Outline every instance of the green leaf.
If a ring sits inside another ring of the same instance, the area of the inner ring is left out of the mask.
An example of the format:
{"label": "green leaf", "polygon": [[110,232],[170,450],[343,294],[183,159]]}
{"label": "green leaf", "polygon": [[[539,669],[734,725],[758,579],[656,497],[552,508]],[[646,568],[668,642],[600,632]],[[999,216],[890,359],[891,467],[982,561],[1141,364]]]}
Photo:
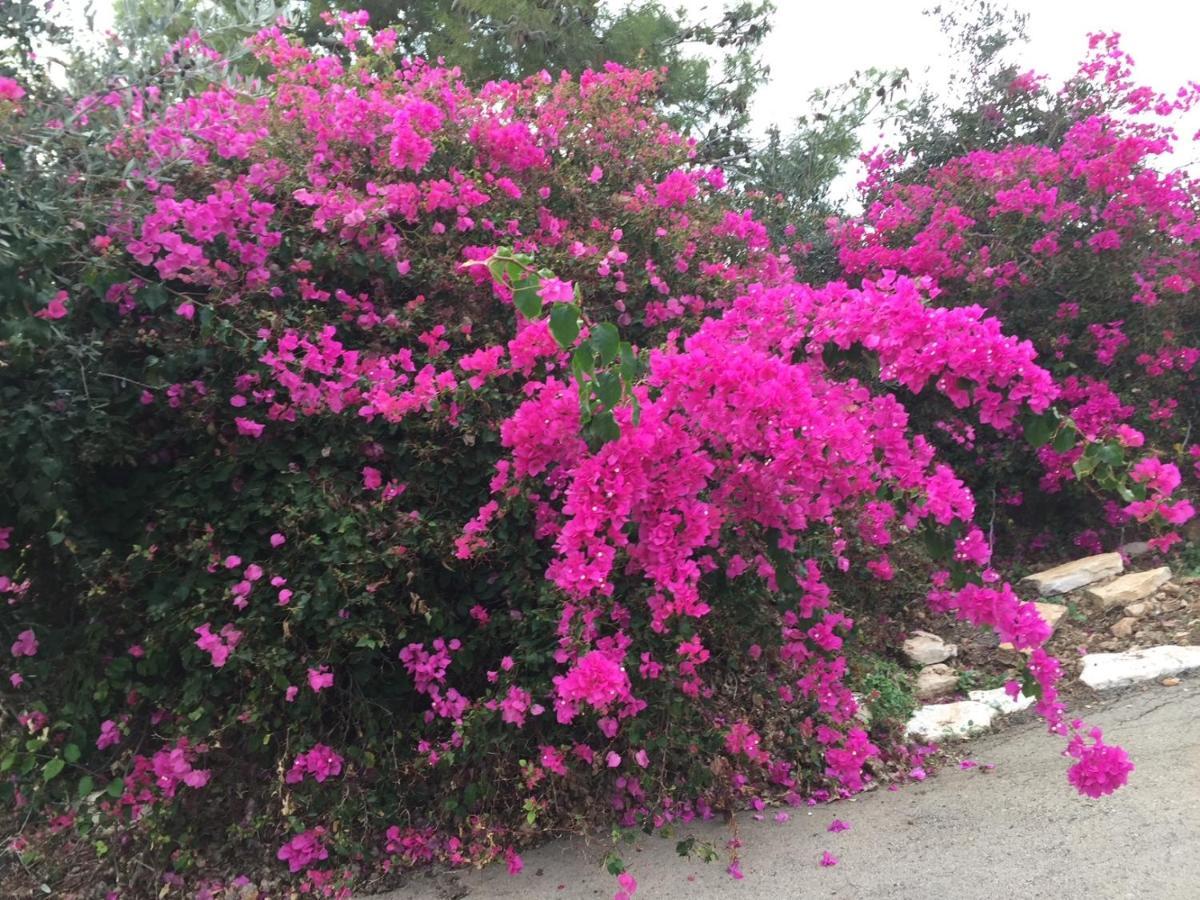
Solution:
{"label": "green leaf", "polygon": [[953,537],[941,528],[927,522],[923,530],[923,538],[927,551],[935,561],[948,561],[953,555],[954,543]]}
{"label": "green leaf", "polygon": [[1123,464],[1125,457],[1124,450],[1120,445],[1111,443],[1105,443],[1099,447],[1097,454],[1099,460],[1103,463],[1112,466],[1117,466]]}
{"label": "green leaf", "polygon": [[602,445],[620,438],[620,428],[610,410],[603,410],[595,415],[588,425],[588,433]]}
{"label": "green leaf", "polygon": [[1032,416],[1026,419],[1024,427],[1024,435],[1027,442],[1036,449],[1045,446],[1051,440],[1054,435],[1057,422],[1052,413],[1048,412],[1038,416]]}
{"label": "green leaf", "polygon": [[528,319],[532,320],[538,318],[542,312],[542,298],[538,292],[540,285],[539,279],[534,276],[526,276],[519,279],[516,283],[513,294],[513,302],[517,309]]}
{"label": "green leaf", "polygon": [[622,377],[629,383],[634,382],[640,373],[640,364],[637,358],[633,352],[632,347],[628,342],[622,342],[619,347],[620,363],[620,369]]}
{"label": "green leaf", "polygon": [[1077,478],[1082,479],[1087,478],[1095,469],[1097,465],[1097,461],[1093,456],[1085,454],[1072,465]]}
{"label": "green leaf", "polygon": [[77,789],[77,797],[82,799],[91,793],[94,788],[94,781],[93,777],[89,775],[85,775],[80,780]]}
{"label": "green leaf", "polygon": [[610,852],[605,856],[604,865],[609,874],[615,877],[623,874],[626,870],[625,865],[620,857],[615,854]]}
{"label": "green leaf", "polygon": [[1075,447],[1078,437],[1078,433],[1072,424],[1066,423],[1058,432],[1054,437],[1052,446],[1055,451],[1059,453],[1066,453]]}
{"label": "green leaf", "polygon": [[623,385],[619,376],[611,372],[602,372],[595,377],[595,392],[600,401],[609,409],[613,408],[619,401],[622,393]]}
{"label": "green leaf", "polygon": [[124,782],[123,778],[115,778],[107,787],[106,792],[109,797],[114,798],[120,797],[124,789]]}
{"label": "green leaf", "polygon": [[591,329],[589,342],[599,356],[600,365],[607,365],[614,361],[618,353],[620,345],[619,333],[617,327],[611,323],[605,322],[597,325]]}
{"label": "green leaf", "polygon": [[62,758],[56,757],[48,762],[42,769],[44,782],[49,782],[59,775],[65,767],[66,763]]}
{"label": "green leaf", "polygon": [[573,304],[554,304],[550,314],[550,329],[558,344],[564,349],[571,348],[580,332],[579,309]]}
{"label": "green leaf", "polygon": [[595,370],[596,360],[593,350],[585,346],[580,346],[573,355],[572,362],[572,369],[577,381],[582,382],[584,381],[583,375],[591,375]]}
{"label": "green leaf", "polygon": [[78,761],[81,755],[80,748],[74,743],[68,744],[63,748],[63,755],[66,762],[74,764]]}

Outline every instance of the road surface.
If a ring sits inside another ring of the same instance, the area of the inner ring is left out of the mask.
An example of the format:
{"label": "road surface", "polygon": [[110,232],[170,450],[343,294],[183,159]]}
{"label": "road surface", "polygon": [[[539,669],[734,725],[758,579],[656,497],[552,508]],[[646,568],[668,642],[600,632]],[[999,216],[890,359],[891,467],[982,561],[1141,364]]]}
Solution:
{"label": "road surface", "polygon": [[[1150,900],[1200,900],[1200,678],[1193,677],[1172,688],[1153,683],[1072,711],[1104,729],[1107,742],[1125,745],[1137,767],[1125,789],[1099,801],[1081,797],[1066,783],[1062,740],[1050,737],[1036,719],[970,742],[970,757],[996,766],[993,771],[946,769],[928,781],[811,810],[789,809],[791,820],[780,825],[769,810],[763,822],[739,815],[744,881],[733,881],[720,863],[707,864],[680,859],[673,850],[677,839],[645,838],[635,850],[626,845],[621,854],[640,884],[635,900],[793,900],[797,898],[887,898],[891,900],[1007,900],[1011,898],[1146,898]],[[511,878],[503,867],[415,877],[409,885],[375,900],[516,900],[610,900],[616,881],[600,868],[607,847],[598,842],[556,842],[525,854],[525,872]],[[691,832],[722,846],[730,834],[724,825],[703,826]],[[835,817],[851,823],[851,830],[831,835],[825,829]],[[826,849],[840,860],[835,867],[821,868],[817,861]]]}

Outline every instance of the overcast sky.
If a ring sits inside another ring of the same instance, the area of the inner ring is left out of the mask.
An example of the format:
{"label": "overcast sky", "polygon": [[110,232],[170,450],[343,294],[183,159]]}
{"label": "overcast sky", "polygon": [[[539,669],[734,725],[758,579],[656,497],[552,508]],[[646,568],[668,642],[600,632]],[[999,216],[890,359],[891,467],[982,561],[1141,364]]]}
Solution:
{"label": "overcast sky", "polygon": [[[776,0],[773,31],[764,43],[763,56],[771,68],[771,81],[760,89],[753,108],[756,129],[761,130],[774,123],[787,126],[811,90],[843,81],[857,69],[906,67],[916,76],[930,68],[934,85],[945,70],[944,43],[933,18],[922,14],[922,10],[936,5],[936,0],[848,0],[841,2],[806,2],[802,0]],[[1029,43],[1019,53],[1026,66],[1051,75],[1058,82],[1071,73],[1086,49],[1086,33],[1098,30],[1121,32],[1124,47],[1134,58],[1143,81],[1161,89],[1172,89],[1200,76],[1200,2],[1193,0],[1039,0],[1015,0],[1009,6],[1029,13]],[[721,14],[722,0],[680,0],[689,11]]]}

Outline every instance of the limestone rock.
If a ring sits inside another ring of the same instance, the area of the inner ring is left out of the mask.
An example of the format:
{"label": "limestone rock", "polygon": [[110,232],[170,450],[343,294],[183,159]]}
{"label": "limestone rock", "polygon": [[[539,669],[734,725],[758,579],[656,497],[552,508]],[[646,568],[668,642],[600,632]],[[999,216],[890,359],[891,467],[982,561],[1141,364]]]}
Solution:
{"label": "limestone rock", "polygon": [[1171,574],[1170,568],[1165,566],[1141,572],[1128,573],[1105,585],[1087,589],[1085,594],[1099,605],[1102,610],[1108,610],[1115,607],[1133,603],[1146,599],[1169,581]]}
{"label": "limestone rock", "polygon": [[1084,656],[1080,681],[1097,690],[1102,690],[1122,687],[1144,681],[1173,676],[1195,669],[1200,669],[1200,646],[1159,645],[1155,647],[1120,653],[1097,653]]}
{"label": "limestone rock", "polygon": [[1123,545],[1118,548],[1118,552],[1123,554],[1130,559],[1136,559],[1149,553],[1152,549],[1149,543],[1144,541],[1135,541]]}
{"label": "limestone rock", "polygon": [[[1049,626],[1053,635],[1058,623],[1067,611],[1067,606],[1062,604],[1039,602],[1035,601],[1034,605],[1039,615]],[[999,649],[1011,651],[1015,649],[1014,645],[1009,642],[999,643]]]}
{"label": "limestone rock", "polygon": [[1047,596],[1065,593],[1107,577],[1120,574],[1125,568],[1120,554],[1115,552],[1096,555],[1069,562],[1045,571],[1028,576],[1023,581],[1032,584],[1042,596]]}
{"label": "limestone rock", "polygon": [[990,690],[973,690],[968,693],[969,699],[991,707],[1002,715],[1008,715],[1028,708],[1036,702],[1035,698],[1021,693],[1014,700],[1003,687]]}
{"label": "limestone rock", "polygon": [[1116,638],[1128,638],[1133,635],[1135,628],[1138,623],[1138,619],[1132,616],[1128,616],[1121,619],[1111,627],[1110,631]]}
{"label": "limestone rock", "polygon": [[938,636],[928,632],[918,630],[912,632],[910,637],[903,643],[902,650],[910,662],[923,666],[942,662],[957,655],[957,647],[953,644],[947,644]]}
{"label": "limestone rock", "polygon": [[987,729],[998,714],[997,710],[991,706],[974,700],[967,700],[944,704],[926,705],[917,710],[906,725],[906,737],[932,742],[948,740],[961,740]]}
{"label": "limestone rock", "polygon": [[915,693],[918,699],[924,701],[939,699],[954,693],[958,686],[958,673],[951,667],[943,663],[939,663],[924,667],[917,676]]}
{"label": "limestone rock", "polygon": [[1124,611],[1128,617],[1141,618],[1151,611],[1153,605],[1148,601],[1139,601],[1139,602],[1126,606]]}

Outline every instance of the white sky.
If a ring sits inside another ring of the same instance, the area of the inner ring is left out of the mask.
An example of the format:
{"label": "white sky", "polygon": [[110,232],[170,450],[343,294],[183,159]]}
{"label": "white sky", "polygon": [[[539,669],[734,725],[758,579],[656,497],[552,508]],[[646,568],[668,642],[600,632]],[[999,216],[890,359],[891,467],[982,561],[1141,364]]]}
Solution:
{"label": "white sky", "polygon": [[[921,11],[937,4],[934,0],[848,0],[841,2],[806,2],[802,0],[775,0],[774,28],[763,45],[763,57],[771,69],[771,81],[760,89],[753,106],[754,125],[760,132],[771,124],[789,125],[812,90],[841,82],[861,68],[908,68],[917,79],[926,71],[934,85],[946,71],[945,44],[934,19]],[[1141,82],[1168,90],[1200,78],[1200,4],[1192,0],[1013,0],[1008,6],[1029,13],[1029,42],[1018,54],[1023,66],[1051,75],[1055,84],[1073,72],[1086,49],[1086,33],[1097,30],[1121,32],[1123,48],[1134,57]],[[719,15],[721,0],[680,0],[672,5]],[[941,4],[954,7],[953,0]]]}

